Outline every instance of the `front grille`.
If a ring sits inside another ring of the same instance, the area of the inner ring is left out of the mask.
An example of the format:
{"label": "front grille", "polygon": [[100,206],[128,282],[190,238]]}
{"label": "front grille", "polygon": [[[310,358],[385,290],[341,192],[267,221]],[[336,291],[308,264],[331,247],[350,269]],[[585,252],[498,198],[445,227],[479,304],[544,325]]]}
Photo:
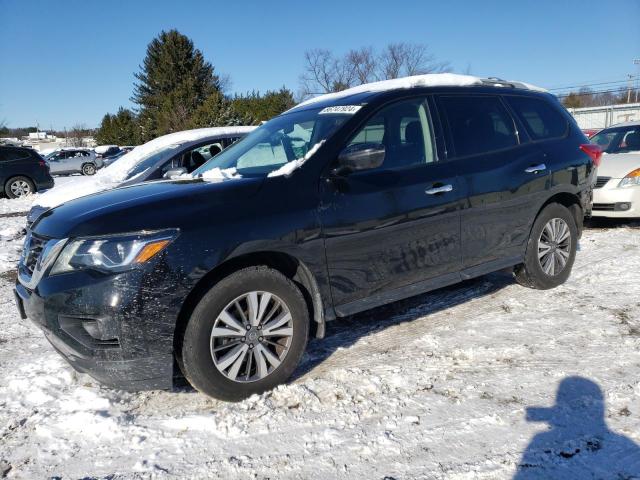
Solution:
{"label": "front grille", "polygon": [[33,273],[47,241],[29,232],[25,240],[22,263],[30,275]]}
{"label": "front grille", "polygon": [[614,211],[615,209],[615,203],[594,203],[592,209],[593,210],[610,211]]}
{"label": "front grille", "polygon": [[594,188],[601,188],[608,183],[608,182],[611,178],[612,177],[608,177],[598,176],[596,182],[594,186]]}

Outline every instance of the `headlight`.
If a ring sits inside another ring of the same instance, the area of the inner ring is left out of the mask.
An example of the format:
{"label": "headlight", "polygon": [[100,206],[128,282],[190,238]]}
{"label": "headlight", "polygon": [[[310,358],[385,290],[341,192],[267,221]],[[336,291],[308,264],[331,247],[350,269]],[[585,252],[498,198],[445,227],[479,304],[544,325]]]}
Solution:
{"label": "headlight", "polygon": [[52,268],[51,275],[86,269],[91,269],[109,272],[119,272],[131,269],[146,262],[167,247],[177,236],[178,230],[167,230],[158,232],[146,232],[126,234],[95,238],[80,238],[69,241],[59,255]]}
{"label": "headlight", "polygon": [[640,168],[639,168],[632,171],[623,178],[618,185],[618,187],[636,186],[640,185]]}

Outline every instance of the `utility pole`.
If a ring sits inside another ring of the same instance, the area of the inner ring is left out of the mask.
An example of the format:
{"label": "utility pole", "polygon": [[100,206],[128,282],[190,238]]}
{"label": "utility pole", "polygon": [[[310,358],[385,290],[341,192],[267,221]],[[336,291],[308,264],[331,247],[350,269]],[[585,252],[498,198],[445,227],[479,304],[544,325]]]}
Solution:
{"label": "utility pole", "polygon": [[629,104],[631,99],[632,82],[633,76],[634,75],[628,74],[628,90],[627,99],[626,103]]}

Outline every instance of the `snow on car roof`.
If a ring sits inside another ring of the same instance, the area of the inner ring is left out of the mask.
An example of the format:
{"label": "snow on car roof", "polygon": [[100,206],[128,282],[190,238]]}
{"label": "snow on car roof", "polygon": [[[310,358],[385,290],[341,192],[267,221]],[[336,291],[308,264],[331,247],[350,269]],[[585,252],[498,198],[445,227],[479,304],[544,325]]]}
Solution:
{"label": "snow on car roof", "polygon": [[237,126],[233,127],[216,127],[196,129],[172,133],[157,138],[135,148],[121,157],[118,161],[100,170],[92,177],[79,182],[73,181],[50,190],[42,195],[37,195],[33,205],[51,208],[73,199],[113,188],[124,181],[131,170],[143,159],[172,145],[177,145],[192,142],[211,137],[221,137],[246,134],[257,127],[251,126]]}
{"label": "snow on car roof", "polygon": [[420,87],[455,86],[471,86],[475,85],[480,86],[513,86],[537,91],[546,92],[546,90],[531,84],[517,81],[507,81],[493,78],[485,79],[475,76],[450,73],[441,73],[439,74],[425,74],[369,83],[350,88],[339,92],[330,93],[311,98],[300,103],[294,109],[301,107],[311,105],[320,102],[336,100],[358,94],[365,93],[372,93],[393,90]]}

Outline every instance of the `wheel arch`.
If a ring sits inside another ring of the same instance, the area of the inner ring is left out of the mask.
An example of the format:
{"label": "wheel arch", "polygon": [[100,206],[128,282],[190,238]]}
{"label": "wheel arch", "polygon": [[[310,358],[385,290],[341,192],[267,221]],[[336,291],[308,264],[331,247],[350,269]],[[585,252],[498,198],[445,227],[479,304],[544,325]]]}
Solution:
{"label": "wheel arch", "polygon": [[578,237],[580,237],[582,233],[584,221],[584,213],[579,195],[577,194],[566,191],[562,191],[556,193],[547,199],[541,206],[535,215],[534,220],[538,217],[544,208],[551,203],[557,203],[566,207],[571,213],[575,220],[578,231]]}
{"label": "wheel arch", "polygon": [[191,290],[185,299],[178,315],[174,332],[174,351],[176,355],[181,356],[182,341],[187,324],[193,310],[204,294],[218,282],[229,275],[243,268],[254,266],[266,266],[278,271],[294,282],[300,289],[307,304],[312,321],[310,327],[316,326],[310,329],[311,334],[318,338],[324,338],[325,328],[324,303],[316,280],[312,272],[304,262],[289,254],[276,251],[259,251],[240,255],[226,260],[218,265],[202,277]]}

